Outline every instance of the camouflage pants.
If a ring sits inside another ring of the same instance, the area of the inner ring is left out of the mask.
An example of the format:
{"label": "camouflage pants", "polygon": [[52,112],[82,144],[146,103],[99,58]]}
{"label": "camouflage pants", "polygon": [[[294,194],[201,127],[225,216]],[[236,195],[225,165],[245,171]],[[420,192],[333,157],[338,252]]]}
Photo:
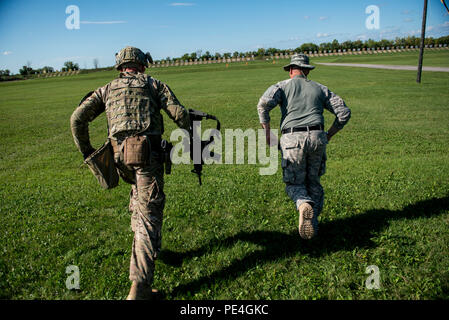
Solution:
{"label": "camouflage pants", "polygon": [[280,142],[282,153],[283,180],[286,184],[286,192],[296,205],[297,210],[303,202],[309,202],[313,207],[316,218],[321,212],[323,207],[324,197],[324,192],[320,182],[320,176],[325,173],[327,134],[323,131],[296,132],[282,135]]}
{"label": "camouflage pants", "polygon": [[161,248],[161,234],[163,218],[163,211],[165,203],[163,168],[159,158],[159,153],[151,152],[150,165],[146,167],[127,167],[116,158],[120,155],[115,152],[116,164],[119,170],[119,173],[123,180],[132,184],[130,195],[129,210],[132,214],[131,219],[131,227],[134,234],[130,264],[130,270],[129,279],[132,281],[145,282],[151,285],[153,281],[155,265],[155,261]]}

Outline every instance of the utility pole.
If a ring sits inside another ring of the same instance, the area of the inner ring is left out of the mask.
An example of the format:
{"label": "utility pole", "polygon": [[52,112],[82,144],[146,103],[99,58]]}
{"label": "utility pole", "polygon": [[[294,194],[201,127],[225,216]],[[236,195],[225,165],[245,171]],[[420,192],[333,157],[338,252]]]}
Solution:
{"label": "utility pole", "polygon": [[428,0],[424,0],[424,6],[423,15],[422,26],[421,37],[420,50],[419,61],[418,66],[417,83],[420,83],[421,81],[422,68],[424,49],[425,33],[426,25],[427,5]]}

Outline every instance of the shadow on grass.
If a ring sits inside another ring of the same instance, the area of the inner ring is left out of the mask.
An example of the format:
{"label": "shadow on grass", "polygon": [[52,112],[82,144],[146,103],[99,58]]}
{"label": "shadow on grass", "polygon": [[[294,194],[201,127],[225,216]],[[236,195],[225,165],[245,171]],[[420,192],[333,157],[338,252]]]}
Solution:
{"label": "shadow on grass", "polygon": [[175,252],[168,250],[162,250],[160,258],[164,263],[172,265],[181,265],[183,260],[203,255],[218,247],[223,248],[232,246],[239,241],[247,241],[264,247],[240,259],[235,259],[230,265],[207,276],[203,276],[187,283],[181,284],[173,289],[172,293],[173,297],[189,292],[193,293],[219,280],[228,281],[237,278],[256,265],[282,258],[287,258],[298,253],[307,254],[313,257],[324,256],[331,252],[352,250],[356,248],[370,248],[375,246],[371,239],[376,233],[381,231],[388,226],[391,221],[403,219],[413,219],[438,215],[449,208],[449,197],[424,200],[407,206],[401,210],[396,211],[383,209],[373,210],[347,218],[338,219],[320,224],[319,234],[317,238],[307,241],[300,238],[296,230],[287,234],[275,231],[264,231],[240,232],[233,236],[223,239],[214,240],[197,249],[181,252]]}

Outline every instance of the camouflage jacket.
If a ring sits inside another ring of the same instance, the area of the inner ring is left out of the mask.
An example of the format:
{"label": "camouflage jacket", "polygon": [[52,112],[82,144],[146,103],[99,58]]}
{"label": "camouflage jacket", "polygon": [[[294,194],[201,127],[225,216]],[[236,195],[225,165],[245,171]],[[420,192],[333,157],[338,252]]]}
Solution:
{"label": "camouflage jacket", "polygon": [[[114,114],[110,112],[111,106],[116,98],[115,88],[117,83],[136,80],[141,81],[148,81],[147,90],[139,92],[145,101],[150,101],[142,108],[136,110],[142,114],[137,115],[138,118],[146,116],[150,117],[150,126],[142,133],[153,135],[162,135],[164,129],[162,116],[160,110],[164,110],[171,119],[181,128],[188,130],[190,124],[188,111],[180,103],[174,94],[168,86],[160,81],[142,73],[120,73],[119,77],[104,86],[97,89],[84,101],[80,104],[73,113],[70,120],[72,134],[77,148],[83,153],[87,152],[93,149],[90,142],[88,130],[88,123],[92,121],[103,112],[106,111],[109,129],[109,138],[116,140],[118,136],[127,134],[126,129],[130,129],[114,120]],[[134,97],[127,97],[131,105]],[[138,105],[142,105],[140,100]],[[152,110],[142,110],[148,108]]]}

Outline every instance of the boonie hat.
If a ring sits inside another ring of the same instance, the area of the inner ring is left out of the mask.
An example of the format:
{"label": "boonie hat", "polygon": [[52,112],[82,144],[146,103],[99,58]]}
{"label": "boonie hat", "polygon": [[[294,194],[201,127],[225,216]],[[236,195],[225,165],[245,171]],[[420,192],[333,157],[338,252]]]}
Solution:
{"label": "boonie hat", "polygon": [[295,54],[292,56],[290,64],[287,65],[283,67],[285,71],[289,71],[291,65],[292,66],[297,66],[303,68],[313,69],[316,67],[309,64],[309,57],[306,55],[302,53],[298,54]]}

